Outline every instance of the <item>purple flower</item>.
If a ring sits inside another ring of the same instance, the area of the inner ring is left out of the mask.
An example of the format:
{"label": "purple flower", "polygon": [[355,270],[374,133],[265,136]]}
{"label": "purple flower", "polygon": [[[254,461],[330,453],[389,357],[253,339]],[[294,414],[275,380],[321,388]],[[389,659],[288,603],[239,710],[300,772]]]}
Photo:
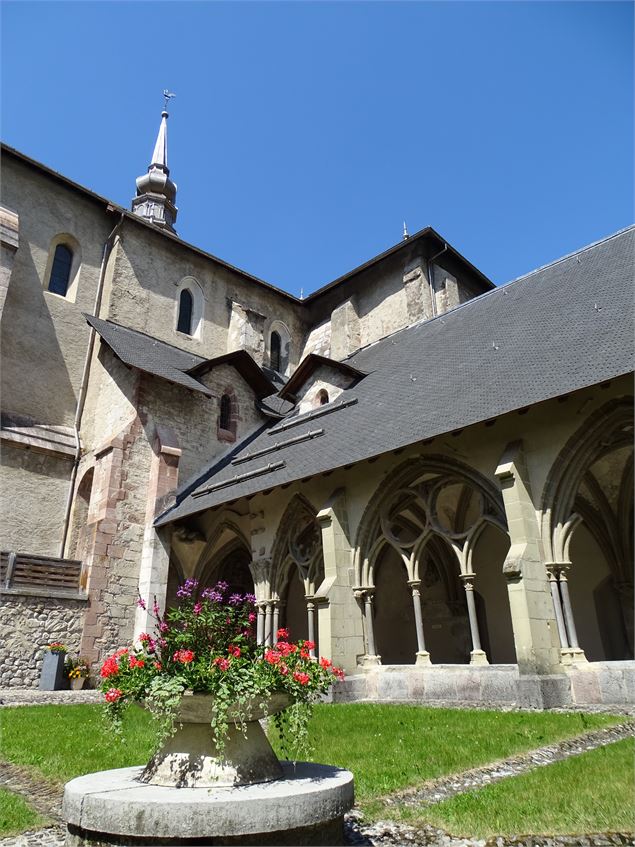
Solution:
{"label": "purple flower", "polygon": [[246,593],[244,597],[244,602],[254,605],[256,602],[256,596],[252,593]]}
{"label": "purple flower", "polygon": [[228,601],[229,605],[236,606],[241,605],[243,601],[242,594],[235,593],[230,596]]}
{"label": "purple flower", "polygon": [[198,580],[194,579],[188,578],[183,585],[181,585],[177,591],[177,596],[181,598],[190,598],[198,585]]}
{"label": "purple flower", "polygon": [[221,592],[225,592],[228,588],[229,586],[227,582],[223,581],[218,581],[215,587],[217,591]]}
{"label": "purple flower", "polygon": [[160,632],[166,632],[170,629],[167,623],[162,621],[159,625],[159,628]]}
{"label": "purple flower", "polygon": [[222,602],[223,598],[221,593],[214,589],[205,588],[201,595],[204,599],[207,599],[213,602]]}

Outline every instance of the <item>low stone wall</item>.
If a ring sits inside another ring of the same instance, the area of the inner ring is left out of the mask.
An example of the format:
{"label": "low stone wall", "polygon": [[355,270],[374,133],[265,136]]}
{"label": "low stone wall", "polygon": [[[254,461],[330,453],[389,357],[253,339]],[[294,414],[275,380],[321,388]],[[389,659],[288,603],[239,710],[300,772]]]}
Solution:
{"label": "low stone wall", "polygon": [[87,600],[45,596],[32,592],[28,594],[12,590],[0,594],[0,682],[2,688],[35,688],[38,684],[44,651],[47,644],[56,641],[63,642],[71,653],[78,653]]}
{"label": "low stone wall", "polygon": [[546,676],[520,676],[517,665],[472,666],[468,665],[435,665],[424,668],[412,666],[379,666],[350,676],[333,687],[332,702],[350,702],[359,701],[428,703],[432,705],[526,708],[542,709],[577,706],[620,707],[635,705],[635,662],[617,662],[589,663],[579,669],[570,669],[565,673]]}

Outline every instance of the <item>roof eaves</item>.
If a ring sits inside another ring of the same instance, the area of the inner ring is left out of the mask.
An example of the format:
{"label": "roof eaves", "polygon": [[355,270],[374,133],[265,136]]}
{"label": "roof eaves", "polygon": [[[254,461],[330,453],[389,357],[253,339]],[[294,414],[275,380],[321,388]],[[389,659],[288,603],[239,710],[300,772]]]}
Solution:
{"label": "roof eaves", "polygon": [[278,396],[284,399],[288,399],[294,397],[295,393],[316,369],[322,366],[330,367],[357,380],[366,376],[366,373],[346,363],[313,353],[309,353],[302,361],[289,380],[278,392]]}

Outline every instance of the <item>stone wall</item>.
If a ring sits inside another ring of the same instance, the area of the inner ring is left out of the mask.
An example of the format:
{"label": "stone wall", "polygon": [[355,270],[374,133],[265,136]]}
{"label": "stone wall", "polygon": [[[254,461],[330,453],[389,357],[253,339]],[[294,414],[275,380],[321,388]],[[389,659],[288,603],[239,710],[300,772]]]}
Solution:
{"label": "stone wall", "polygon": [[26,595],[3,592],[0,596],[0,641],[2,648],[0,655],[0,687],[15,687],[20,688],[37,687],[44,654],[44,647],[51,642],[60,641],[66,645],[69,653],[77,655],[79,651],[86,601]]}

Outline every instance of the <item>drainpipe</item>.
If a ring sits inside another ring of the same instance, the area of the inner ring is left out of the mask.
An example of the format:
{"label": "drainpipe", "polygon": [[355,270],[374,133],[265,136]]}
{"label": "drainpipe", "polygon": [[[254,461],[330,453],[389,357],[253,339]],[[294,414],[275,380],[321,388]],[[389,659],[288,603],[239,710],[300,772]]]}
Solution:
{"label": "drainpipe", "polygon": [[[74,490],[81,455],[80,426],[85,403],[89,376],[96,335],[96,330],[91,326],[78,397],[74,423],[75,453],[65,506],[63,532],[59,557],[64,558],[69,529]],[[120,217],[104,244],[102,254],[102,258],[93,312],[94,316],[99,317],[104,286],[105,282],[106,266],[125,216],[125,212],[121,212]],[[114,211],[113,207],[108,206],[108,210]]]}
{"label": "drainpipe", "polygon": [[447,251],[448,247],[447,243],[444,242],[444,248],[427,260],[427,264],[428,278],[431,291],[432,317],[436,317],[437,313],[436,309],[435,294],[433,282],[433,261]]}

